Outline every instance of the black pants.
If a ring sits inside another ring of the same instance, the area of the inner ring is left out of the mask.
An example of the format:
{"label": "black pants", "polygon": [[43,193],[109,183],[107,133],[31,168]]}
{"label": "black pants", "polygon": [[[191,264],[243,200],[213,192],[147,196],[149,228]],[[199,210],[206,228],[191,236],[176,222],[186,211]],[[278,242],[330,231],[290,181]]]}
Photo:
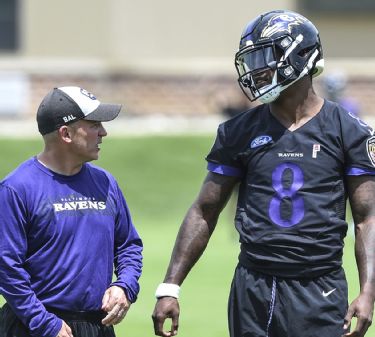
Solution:
{"label": "black pants", "polygon": [[[101,324],[101,320],[103,317],[99,314],[93,314],[69,312],[48,308],[47,310],[55,314],[66,322],[72,330],[73,336],[76,337],[116,337],[112,326],[108,327]],[[0,311],[0,337],[31,337],[28,330],[17,317],[6,303]]]}
{"label": "black pants", "polygon": [[236,269],[232,284],[228,308],[230,337],[318,337],[341,337],[344,333],[343,326],[348,304],[347,299],[347,285],[344,271],[340,269],[313,279],[284,279],[255,272],[238,264]]}

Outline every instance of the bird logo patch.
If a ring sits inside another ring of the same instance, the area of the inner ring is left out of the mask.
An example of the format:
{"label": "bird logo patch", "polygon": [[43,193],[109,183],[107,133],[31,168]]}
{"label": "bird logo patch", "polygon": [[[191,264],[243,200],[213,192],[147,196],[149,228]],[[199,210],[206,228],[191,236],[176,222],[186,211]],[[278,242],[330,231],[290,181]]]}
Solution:
{"label": "bird logo patch", "polygon": [[366,144],[367,150],[368,155],[371,162],[374,167],[375,167],[375,136],[372,137],[368,139]]}

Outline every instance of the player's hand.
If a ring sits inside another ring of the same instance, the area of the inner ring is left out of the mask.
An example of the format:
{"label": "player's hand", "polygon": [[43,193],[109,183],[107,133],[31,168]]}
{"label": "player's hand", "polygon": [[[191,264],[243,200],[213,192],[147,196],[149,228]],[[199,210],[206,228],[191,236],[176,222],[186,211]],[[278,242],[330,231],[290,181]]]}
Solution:
{"label": "player's hand", "polygon": [[105,293],[103,297],[102,304],[102,310],[106,311],[107,313],[106,317],[102,320],[102,324],[108,326],[117,324],[121,322],[125,316],[130,307],[131,303],[127,298],[123,288],[117,286],[113,286],[108,288]]}
{"label": "player's hand", "polygon": [[74,337],[71,329],[63,320],[62,322],[62,326],[57,336],[55,337]]}
{"label": "player's hand", "polygon": [[[152,315],[154,326],[155,335],[166,337],[174,336],[177,335],[178,329],[178,323],[180,310],[179,308],[179,304],[177,299],[173,297],[161,297],[156,303],[154,311]],[[164,331],[164,323],[167,318],[171,318],[172,322],[170,331]]]}
{"label": "player's hand", "polygon": [[355,317],[357,318],[357,323],[353,331],[347,333],[342,336],[347,337],[364,337],[366,332],[370,326],[372,322],[374,307],[374,302],[371,297],[364,294],[360,294],[350,305],[348,309],[347,316],[346,314],[345,321],[344,330],[346,330],[350,325],[352,318]]}

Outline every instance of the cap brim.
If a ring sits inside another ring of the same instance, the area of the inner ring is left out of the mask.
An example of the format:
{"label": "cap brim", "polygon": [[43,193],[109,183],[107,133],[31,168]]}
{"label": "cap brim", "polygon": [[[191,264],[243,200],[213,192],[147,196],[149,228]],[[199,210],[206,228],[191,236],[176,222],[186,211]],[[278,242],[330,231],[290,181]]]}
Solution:
{"label": "cap brim", "polygon": [[98,121],[103,122],[110,121],[116,118],[118,115],[123,105],[117,104],[101,103],[96,110],[95,110],[86,116],[85,115],[84,119],[94,121]]}

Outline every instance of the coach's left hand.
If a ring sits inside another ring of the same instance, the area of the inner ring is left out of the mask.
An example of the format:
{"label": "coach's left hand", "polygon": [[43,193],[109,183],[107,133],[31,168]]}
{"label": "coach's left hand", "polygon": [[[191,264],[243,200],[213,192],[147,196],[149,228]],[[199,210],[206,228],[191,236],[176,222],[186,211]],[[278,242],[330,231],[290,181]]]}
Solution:
{"label": "coach's left hand", "polygon": [[123,288],[117,286],[113,286],[108,288],[105,293],[103,297],[102,304],[102,310],[107,311],[107,316],[102,320],[102,324],[107,326],[114,325],[120,323],[125,316],[130,307],[131,303],[127,298]]}

